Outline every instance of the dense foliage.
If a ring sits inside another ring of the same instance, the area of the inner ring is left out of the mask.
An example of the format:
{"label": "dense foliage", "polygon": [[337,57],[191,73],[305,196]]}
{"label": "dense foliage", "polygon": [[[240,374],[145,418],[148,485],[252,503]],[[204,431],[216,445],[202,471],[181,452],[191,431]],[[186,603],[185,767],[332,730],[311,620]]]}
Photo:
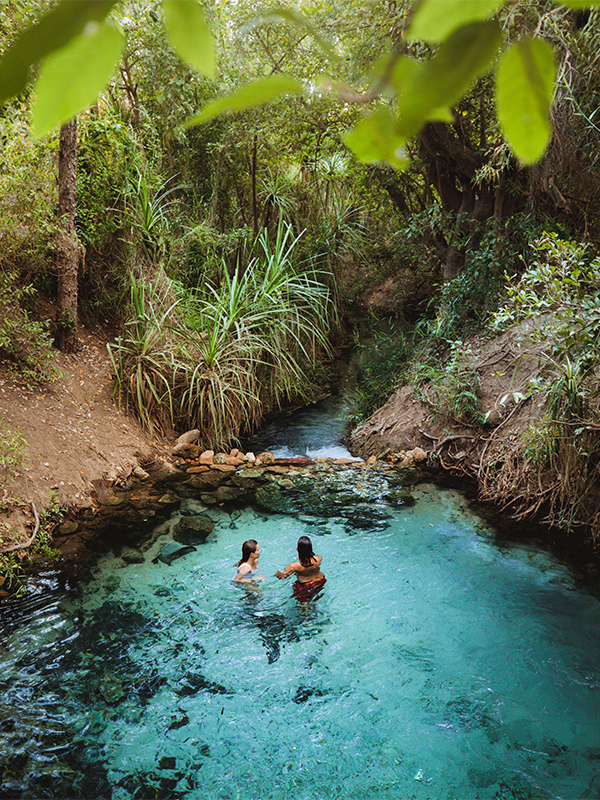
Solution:
{"label": "dense foliage", "polygon": [[0,9],[1,170],[0,175],[0,300],[5,308],[1,353],[30,379],[39,378],[49,350],[49,334],[36,316],[32,291],[55,294],[61,268],[56,197],[57,126],[78,115],[77,219],[79,312],[84,323],[110,322],[118,331],[110,350],[116,372],[116,397],[152,429],[200,427],[205,445],[229,443],[279,404],[312,396],[325,357],[344,335],[389,319],[364,371],[359,418],[366,416],[401,382],[411,379],[424,402],[460,421],[480,425],[475,379],[465,362],[466,340],[504,306],[496,321],[516,322],[520,313],[550,316],[543,333],[554,343],[548,367],[548,420],[531,460],[564,462],[576,452],[594,454],[594,397],[598,358],[596,316],[600,129],[595,118],[600,87],[599,11],[595,2],[433,0],[379,4],[323,2],[262,8],[253,3],[142,0],[32,3],[21,0]]}

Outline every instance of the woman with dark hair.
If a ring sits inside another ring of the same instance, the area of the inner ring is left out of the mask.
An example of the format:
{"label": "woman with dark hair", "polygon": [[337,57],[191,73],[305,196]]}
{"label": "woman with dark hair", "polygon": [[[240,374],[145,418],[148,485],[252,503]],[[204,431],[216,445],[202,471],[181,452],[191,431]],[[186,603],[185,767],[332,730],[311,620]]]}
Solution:
{"label": "woman with dark hair", "polygon": [[276,571],[275,576],[279,579],[286,579],[295,573],[296,581],[293,587],[294,596],[301,602],[307,602],[315,597],[327,581],[320,569],[322,557],[314,554],[310,538],[306,536],[301,536],[297,544],[298,560],[286,566],[283,571]]}
{"label": "woman with dark hair", "polygon": [[234,582],[252,583],[257,580],[264,580],[264,576],[256,575],[261,550],[259,545],[256,540],[251,539],[244,542],[242,546],[242,557],[237,565],[237,573],[234,578]]}

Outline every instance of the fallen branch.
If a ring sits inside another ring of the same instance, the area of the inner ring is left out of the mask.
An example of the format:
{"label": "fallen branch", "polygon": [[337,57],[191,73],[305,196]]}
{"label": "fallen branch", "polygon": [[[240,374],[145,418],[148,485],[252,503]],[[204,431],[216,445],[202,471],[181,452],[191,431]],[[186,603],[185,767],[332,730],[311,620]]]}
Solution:
{"label": "fallen branch", "polygon": [[31,537],[27,542],[6,548],[0,550],[0,555],[22,549],[26,549],[32,545],[37,535],[40,526],[40,522],[38,514],[34,503],[32,501],[31,506],[33,511],[35,519],[35,524],[33,533]]}

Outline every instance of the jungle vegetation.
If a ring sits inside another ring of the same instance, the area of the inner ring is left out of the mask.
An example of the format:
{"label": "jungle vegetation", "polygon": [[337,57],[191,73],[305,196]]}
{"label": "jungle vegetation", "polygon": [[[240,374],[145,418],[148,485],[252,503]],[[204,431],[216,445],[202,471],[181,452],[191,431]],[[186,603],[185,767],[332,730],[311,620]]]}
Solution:
{"label": "jungle vegetation", "polygon": [[[205,446],[232,443],[271,409],[317,396],[330,351],[386,318],[386,357],[364,374],[361,415],[369,414],[406,378],[411,357],[422,366],[448,360],[469,335],[525,314],[557,316],[546,379],[548,409],[542,447],[534,455],[561,468],[575,451],[585,453],[588,478],[594,481],[598,423],[599,297],[600,12],[597,2],[536,0],[396,0],[362,3],[321,0],[265,6],[251,2],[151,0],[67,2],[12,0],[0,9],[0,134],[2,141],[0,180],[0,355],[29,380],[52,379],[48,356],[53,342],[64,349],[75,347],[77,325],[111,324],[117,333],[109,348],[116,376],[114,396],[147,426],[165,433],[199,426]],[[33,292],[58,297],[57,318],[48,322],[34,317]],[[368,304],[379,287],[388,287],[385,304]]]}

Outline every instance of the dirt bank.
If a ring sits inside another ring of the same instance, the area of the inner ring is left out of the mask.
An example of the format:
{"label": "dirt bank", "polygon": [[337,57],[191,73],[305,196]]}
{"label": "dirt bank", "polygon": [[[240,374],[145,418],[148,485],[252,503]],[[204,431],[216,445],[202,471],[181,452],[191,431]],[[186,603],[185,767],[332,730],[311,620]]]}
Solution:
{"label": "dirt bank", "polygon": [[528,334],[535,323],[527,322],[492,340],[473,340],[465,350],[463,367],[466,375],[473,369],[479,378],[469,388],[477,396],[479,413],[486,421],[479,425],[464,425],[436,407],[434,387],[423,386],[420,399],[410,386],[400,387],[387,403],[351,434],[350,449],[354,455],[366,458],[372,455],[392,454],[418,446],[428,451],[430,464],[476,482],[481,498],[520,521],[529,520],[555,527],[567,518],[578,542],[596,543],[599,539],[600,488],[592,482],[586,486],[586,498],[565,492],[565,478],[557,462],[532,457],[540,434],[546,395],[538,389],[547,375],[549,362],[544,342],[536,341]]}
{"label": "dirt bank", "polygon": [[14,379],[7,364],[0,364],[0,421],[12,434],[19,432],[23,438],[23,463],[13,478],[5,479],[0,488],[3,494],[0,521],[0,545],[2,549],[27,540],[30,536],[34,520],[30,504],[34,503],[39,512],[57,502],[65,510],[82,510],[94,506],[94,482],[103,479],[110,481],[127,474],[137,465],[160,459],[167,451],[166,443],[150,435],[131,417],[117,408],[111,396],[113,385],[110,358],[105,344],[112,336],[80,328],[79,349],[73,356],[56,353],[55,362],[62,375],[58,382],[35,386]]}

